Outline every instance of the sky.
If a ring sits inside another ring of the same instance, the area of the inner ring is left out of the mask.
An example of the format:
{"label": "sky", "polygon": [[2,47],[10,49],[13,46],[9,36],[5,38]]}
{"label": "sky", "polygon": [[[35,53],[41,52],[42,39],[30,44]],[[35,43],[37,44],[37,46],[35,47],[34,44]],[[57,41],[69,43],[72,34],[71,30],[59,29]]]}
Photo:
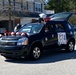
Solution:
{"label": "sky", "polygon": [[47,5],[48,1],[48,0],[44,0],[46,3]]}
{"label": "sky", "polygon": [[48,2],[48,0],[46,0],[44,1]]}

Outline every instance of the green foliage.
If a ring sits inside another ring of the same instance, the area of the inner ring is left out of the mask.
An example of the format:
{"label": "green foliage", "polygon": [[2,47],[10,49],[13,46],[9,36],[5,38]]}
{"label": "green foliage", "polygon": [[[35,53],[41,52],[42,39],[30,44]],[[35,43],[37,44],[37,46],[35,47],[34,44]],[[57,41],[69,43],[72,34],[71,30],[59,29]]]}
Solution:
{"label": "green foliage", "polygon": [[76,0],[49,0],[48,5],[44,7],[46,8],[44,9],[53,10],[57,13],[58,12],[60,12],[71,11],[75,10],[76,2]]}

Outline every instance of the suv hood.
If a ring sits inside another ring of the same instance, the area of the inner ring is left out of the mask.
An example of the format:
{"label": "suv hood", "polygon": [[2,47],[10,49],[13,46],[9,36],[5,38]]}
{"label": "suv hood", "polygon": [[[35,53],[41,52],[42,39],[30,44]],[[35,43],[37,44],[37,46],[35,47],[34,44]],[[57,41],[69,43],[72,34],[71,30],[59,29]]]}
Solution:
{"label": "suv hood", "polygon": [[63,13],[52,14],[54,15],[50,16],[51,20],[60,21],[68,21],[69,19],[74,13],[70,12],[61,12]]}

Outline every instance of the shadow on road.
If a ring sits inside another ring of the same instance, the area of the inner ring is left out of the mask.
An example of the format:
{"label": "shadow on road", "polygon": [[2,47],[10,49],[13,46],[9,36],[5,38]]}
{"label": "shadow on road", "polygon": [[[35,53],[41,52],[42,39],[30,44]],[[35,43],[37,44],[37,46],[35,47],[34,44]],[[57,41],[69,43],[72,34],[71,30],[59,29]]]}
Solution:
{"label": "shadow on road", "polygon": [[41,64],[50,63],[57,62],[65,60],[74,59],[76,59],[76,49],[74,52],[70,53],[68,53],[64,51],[56,51],[52,52],[50,51],[44,52],[42,57],[40,57],[42,58],[36,61],[33,61],[27,58],[25,59],[12,60],[8,59],[10,60],[4,60],[7,62],[13,63],[26,64]]}

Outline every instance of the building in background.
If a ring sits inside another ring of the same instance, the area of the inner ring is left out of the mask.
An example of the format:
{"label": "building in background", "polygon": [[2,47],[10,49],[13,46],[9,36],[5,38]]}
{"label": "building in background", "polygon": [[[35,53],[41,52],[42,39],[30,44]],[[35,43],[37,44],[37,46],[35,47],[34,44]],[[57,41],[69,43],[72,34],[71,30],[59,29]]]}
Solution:
{"label": "building in background", "polygon": [[[11,25],[12,29],[17,23],[18,22],[20,21],[19,19],[22,19],[24,17],[25,17],[25,22],[26,21],[30,19],[26,19],[26,17],[30,17],[29,18],[31,17],[32,20],[32,17],[38,17],[39,12],[40,13],[43,13],[44,11],[44,3],[46,3],[42,0],[0,0],[0,24],[1,24],[0,28],[3,28],[8,30],[9,26],[8,28],[8,21],[7,23],[5,22],[9,20],[9,16],[11,19],[11,21],[12,25],[11,23],[12,27]],[[11,13],[10,17],[9,14],[9,13]],[[22,20],[21,20],[21,24],[22,22]]]}
{"label": "building in background", "polygon": [[[44,12],[44,3],[46,3],[42,0],[10,0],[10,2],[11,8],[10,6],[12,12],[13,11],[18,11],[16,12],[21,11],[32,12],[39,13]],[[0,0],[0,11],[8,11],[9,5],[9,0]]]}

